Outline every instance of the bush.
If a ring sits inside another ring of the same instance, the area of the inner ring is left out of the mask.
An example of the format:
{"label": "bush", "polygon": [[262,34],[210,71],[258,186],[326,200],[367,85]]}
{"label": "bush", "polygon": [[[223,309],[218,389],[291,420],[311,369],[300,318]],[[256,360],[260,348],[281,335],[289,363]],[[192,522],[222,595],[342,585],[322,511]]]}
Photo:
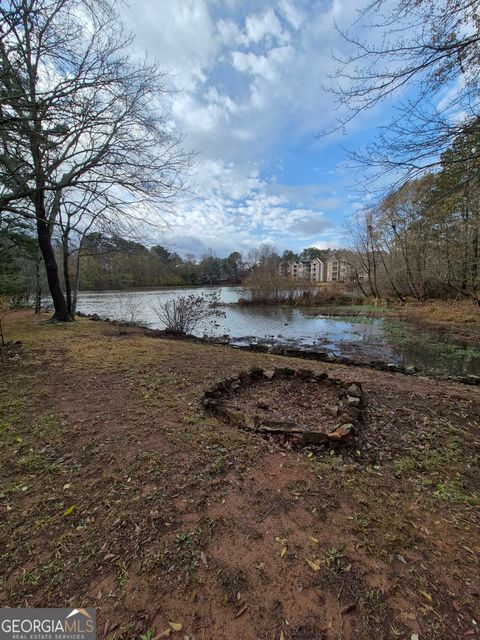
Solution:
{"label": "bush", "polygon": [[198,325],[201,321],[212,321],[217,317],[223,317],[226,315],[218,308],[220,301],[220,294],[217,292],[209,294],[203,294],[199,295],[193,294],[180,295],[163,302],[159,300],[150,302],[151,309],[169,332],[181,334],[190,334]]}
{"label": "bush", "polygon": [[129,328],[135,326],[138,322],[140,311],[140,304],[130,296],[119,299],[117,307],[117,313],[116,311],[118,333],[122,335],[129,333]]}

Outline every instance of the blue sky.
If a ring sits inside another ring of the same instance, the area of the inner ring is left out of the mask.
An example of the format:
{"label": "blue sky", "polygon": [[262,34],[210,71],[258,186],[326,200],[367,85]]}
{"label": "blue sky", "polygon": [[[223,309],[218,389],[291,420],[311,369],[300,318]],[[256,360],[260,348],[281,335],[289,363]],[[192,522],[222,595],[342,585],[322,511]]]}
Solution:
{"label": "blue sky", "polygon": [[337,247],[347,244],[343,225],[363,204],[351,188],[355,178],[345,166],[346,155],[342,147],[357,148],[373,135],[378,122],[388,116],[387,109],[364,115],[353,123],[345,135],[339,133],[318,139],[318,132],[333,125],[338,117],[334,96],[325,90],[336,67],[331,52],[346,53],[346,46],[333,26],[351,27],[363,0],[273,0],[269,2],[236,0],[132,0],[124,15],[126,26],[134,32],[136,53],[157,58],[170,76],[169,85],[178,91],[167,99],[173,126],[185,134],[184,146],[198,152],[190,180],[190,195],[178,203],[176,216],[167,215],[168,228],[158,240],[181,253],[191,252],[198,256],[210,249],[219,257],[235,250],[244,252],[265,242],[273,244],[279,252],[287,248],[298,250],[308,246]]}

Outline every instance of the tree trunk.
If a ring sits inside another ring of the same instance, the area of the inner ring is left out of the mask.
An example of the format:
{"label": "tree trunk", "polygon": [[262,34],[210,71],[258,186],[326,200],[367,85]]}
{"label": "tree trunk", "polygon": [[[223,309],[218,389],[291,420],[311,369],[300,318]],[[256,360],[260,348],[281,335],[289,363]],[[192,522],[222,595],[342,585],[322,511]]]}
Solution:
{"label": "tree trunk", "polygon": [[81,249],[82,245],[80,241],[77,253],[76,262],[76,269],[74,285],[72,305],[72,317],[74,318],[76,313],[78,296],[79,287],[80,279],[80,265]]}
{"label": "tree trunk", "polygon": [[46,220],[45,211],[37,211],[37,229],[39,245],[43,256],[50,293],[53,301],[55,311],[53,317],[49,320],[52,322],[68,322],[72,321],[71,317],[69,313],[66,301],[61,288],[57,265],[54,252],[52,245],[48,222]]}
{"label": "tree trunk", "polygon": [[69,231],[67,226],[67,229],[63,235],[62,240],[63,267],[63,271],[65,287],[65,291],[67,307],[69,315],[73,320],[73,314],[72,295],[70,278],[69,263],[69,254],[68,233]]}
{"label": "tree trunk", "polygon": [[35,314],[39,314],[41,310],[41,293],[40,270],[40,264],[42,257],[39,250],[37,252],[37,256],[35,264]]}

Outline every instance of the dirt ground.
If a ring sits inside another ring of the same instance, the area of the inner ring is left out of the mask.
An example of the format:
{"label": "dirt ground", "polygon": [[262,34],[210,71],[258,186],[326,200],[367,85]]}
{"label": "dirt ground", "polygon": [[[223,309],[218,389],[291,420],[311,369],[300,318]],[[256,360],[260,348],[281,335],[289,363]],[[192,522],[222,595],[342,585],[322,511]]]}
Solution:
{"label": "dirt ground", "polygon": [[[335,386],[320,384],[315,381],[292,378],[285,379],[263,380],[245,388],[239,392],[227,395],[224,401],[225,405],[246,415],[257,416],[262,420],[277,422],[289,423],[294,427],[325,433],[330,433],[342,424],[337,412],[341,399],[340,390]],[[348,420],[344,418],[343,423]]]}
{"label": "dirt ground", "polygon": [[299,360],[238,351],[225,346],[156,339],[135,331],[123,336],[110,324],[83,320],[55,327],[25,311],[7,317],[6,338],[23,342],[0,353],[0,606],[89,606],[97,608],[97,637],[102,640],[150,640],[163,637],[194,640],[289,640],[456,639],[480,636],[480,429],[480,388],[324,363],[309,363],[309,367],[342,379],[361,382],[367,399],[364,425],[354,446],[342,453],[320,449],[295,449],[241,430],[205,413],[199,404],[202,391],[216,381],[254,366],[299,366]]}

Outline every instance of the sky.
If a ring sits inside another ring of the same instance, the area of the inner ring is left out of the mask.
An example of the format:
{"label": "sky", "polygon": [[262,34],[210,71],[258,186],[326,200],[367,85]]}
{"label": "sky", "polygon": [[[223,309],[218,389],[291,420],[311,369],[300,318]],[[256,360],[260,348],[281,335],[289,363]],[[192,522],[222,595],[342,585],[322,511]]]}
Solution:
{"label": "sky", "polygon": [[181,254],[192,253],[197,257],[210,251],[221,258],[233,251],[247,252],[263,243],[270,243],[280,252],[288,248],[298,252],[305,247],[334,248],[348,245],[345,224],[363,204],[354,190],[355,177],[348,166],[346,149],[358,149],[372,136],[387,110],[362,115],[344,132],[319,137],[319,133],[335,124],[339,115],[334,94],[328,91],[336,65],[332,52],[338,55],[347,52],[346,45],[334,25],[354,30],[358,10],[364,3],[359,0],[131,0],[123,16],[126,27],[134,33],[136,53],[157,59],[168,74],[168,84],[175,91],[167,98],[172,126],[184,134],[183,147],[196,153],[189,181],[189,193],[177,205],[175,215],[167,214],[168,227],[157,240]]}

